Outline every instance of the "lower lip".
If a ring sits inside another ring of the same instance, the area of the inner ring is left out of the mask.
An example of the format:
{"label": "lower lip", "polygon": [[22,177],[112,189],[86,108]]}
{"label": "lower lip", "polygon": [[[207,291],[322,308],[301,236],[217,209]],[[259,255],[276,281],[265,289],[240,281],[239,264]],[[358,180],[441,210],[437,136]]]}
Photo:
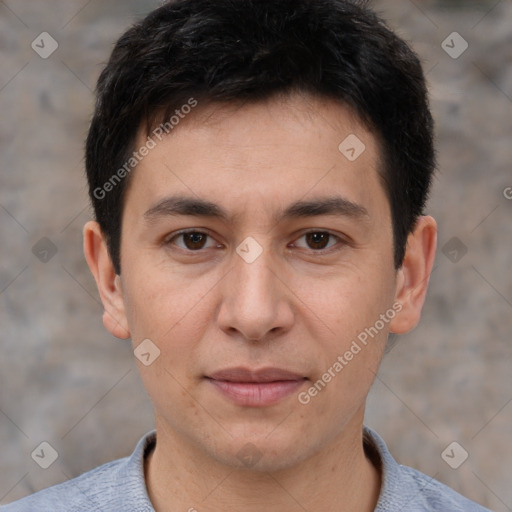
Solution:
{"label": "lower lip", "polygon": [[236,404],[243,406],[261,407],[275,404],[285,397],[297,391],[304,383],[306,379],[279,381],[261,383],[236,382],[208,379],[222,394]]}

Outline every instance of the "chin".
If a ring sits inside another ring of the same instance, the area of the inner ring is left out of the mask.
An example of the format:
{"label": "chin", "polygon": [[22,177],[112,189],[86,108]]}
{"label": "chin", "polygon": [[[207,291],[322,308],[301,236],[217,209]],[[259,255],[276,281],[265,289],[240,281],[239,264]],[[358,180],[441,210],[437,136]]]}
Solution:
{"label": "chin", "polygon": [[287,470],[297,465],[314,454],[321,447],[314,444],[309,445],[304,443],[305,440],[303,434],[294,435],[283,430],[279,436],[266,433],[259,436],[249,436],[241,437],[235,440],[231,439],[224,452],[220,446],[216,446],[216,452],[211,454],[219,462],[234,469],[244,469],[255,472],[275,472]]}

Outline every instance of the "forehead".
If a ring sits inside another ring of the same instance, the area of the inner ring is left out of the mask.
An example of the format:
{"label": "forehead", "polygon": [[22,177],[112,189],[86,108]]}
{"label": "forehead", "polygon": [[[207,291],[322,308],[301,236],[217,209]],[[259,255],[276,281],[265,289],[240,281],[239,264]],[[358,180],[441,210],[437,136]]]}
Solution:
{"label": "forehead", "polygon": [[227,210],[237,197],[239,208],[248,205],[247,200],[259,200],[262,208],[266,205],[265,199],[274,198],[282,207],[287,198],[330,192],[339,187],[355,202],[372,202],[370,195],[375,193],[375,187],[380,187],[378,142],[374,136],[348,107],[330,99],[297,94],[272,98],[264,102],[240,104],[198,104],[192,111],[186,109],[173,119],[173,123],[153,128],[148,135],[140,131],[135,148],[141,148],[150,138],[152,148],[138,164],[131,177],[131,181],[125,204],[135,197],[147,203],[161,198],[170,192],[212,198],[224,203]]}

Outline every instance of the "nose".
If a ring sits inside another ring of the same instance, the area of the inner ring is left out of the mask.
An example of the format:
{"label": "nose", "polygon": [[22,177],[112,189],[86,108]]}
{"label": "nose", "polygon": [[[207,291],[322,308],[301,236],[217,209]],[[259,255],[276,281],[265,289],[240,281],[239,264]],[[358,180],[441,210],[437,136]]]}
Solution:
{"label": "nose", "polygon": [[245,339],[253,341],[266,340],[272,335],[282,334],[290,329],[294,321],[294,312],[291,300],[293,294],[284,281],[272,267],[272,256],[267,248],[256,260],[249,263],[237,255],[234,255],[234,265],[222,283],[222,300],[217,319],[220,328],[231,336],[238,334]]}

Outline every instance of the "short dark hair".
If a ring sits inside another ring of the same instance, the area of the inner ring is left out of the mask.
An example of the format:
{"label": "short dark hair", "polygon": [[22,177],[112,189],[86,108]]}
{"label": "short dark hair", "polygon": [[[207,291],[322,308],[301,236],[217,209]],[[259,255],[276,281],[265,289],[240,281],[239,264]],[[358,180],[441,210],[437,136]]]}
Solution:
{"label": "short dark hair", "polygon": [[97,84],[97,101],[86,143],[86,169],[90,195],[96,218],[106,238],[111,259],[117,274],[121,272],[120,252],[123,199],[131,175],[126,164],[133,156],[135,141],[140,129],[145,126],[149,136],[151,128],[169,118],[175,110],[192,102],[259,102],[280,94],[304,92],[321,97],[335,99],[351,108],[380,143],[380,176],[390,204],[393,228],[395,269],[402,265],[408,235],[413,229],[425,206],[435,166],[432,117],[429,108],[426,84],[419,59],[406,43],[389,29],[379,17],[362,3],[343,0],[176,0],[167,3],[127,30],[117,42]]}

